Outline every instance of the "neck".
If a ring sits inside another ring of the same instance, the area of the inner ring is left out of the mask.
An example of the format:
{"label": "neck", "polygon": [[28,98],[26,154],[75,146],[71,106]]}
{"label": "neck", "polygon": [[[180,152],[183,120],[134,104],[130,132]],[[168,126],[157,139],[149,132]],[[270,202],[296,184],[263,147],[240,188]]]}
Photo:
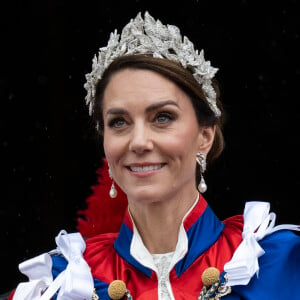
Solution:
{"label": "neck", "polygon": [[129,199],[129,209],[134,222],[148,251],[153,254],[158,253],[165,253],[175,251],[177,243],[179,230],[183,219],[186,214],[193,205],[198,195],[198,191],[192,191],[191,193],[183,198],[179,196],[175,196],[167,200],[148,203],[142,203],[138,201],[131,202]]}

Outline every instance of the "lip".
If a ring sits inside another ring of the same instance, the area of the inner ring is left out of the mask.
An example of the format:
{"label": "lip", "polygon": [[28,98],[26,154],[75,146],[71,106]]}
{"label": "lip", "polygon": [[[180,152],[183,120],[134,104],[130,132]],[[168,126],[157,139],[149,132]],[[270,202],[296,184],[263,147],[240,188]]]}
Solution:
{"label": "lip", "polygon": [[133,175],[141,178],[151,176],[156,174],[162,170],[162,169],[166,164],[167,163],[153,162],[143,162],[141,163],[133,163],[126,166],[127,170]]}

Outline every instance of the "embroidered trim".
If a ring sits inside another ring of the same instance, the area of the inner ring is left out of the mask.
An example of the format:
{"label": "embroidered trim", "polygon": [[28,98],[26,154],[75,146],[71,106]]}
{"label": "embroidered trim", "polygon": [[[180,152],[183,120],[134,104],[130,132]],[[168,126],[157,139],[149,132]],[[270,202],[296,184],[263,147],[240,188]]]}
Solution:
{"label": "embroidered trim", "polygon": [[209,287],[209,288],[205,286],[203,287],[197,300],[209,300],[207,299],[215,300],[219,299],[231,293],[232,290],[231,287],[226,286],[228,279],[227,274],[224,274],[224,276],[221,275],[219,279],[213,284]]}

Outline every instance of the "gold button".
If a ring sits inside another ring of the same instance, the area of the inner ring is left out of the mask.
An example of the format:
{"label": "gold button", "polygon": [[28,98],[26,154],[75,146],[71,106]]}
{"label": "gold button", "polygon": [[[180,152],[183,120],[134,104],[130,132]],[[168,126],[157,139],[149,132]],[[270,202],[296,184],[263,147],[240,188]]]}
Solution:
{"label": "gold button", "polygon": [[209,286],[210,286],[218,281],[220,274],[219,270],[217,268],[213,267],[210,267],[203,271],[201,278],[204,286],[208,287]]}
{"label": "gold button", "polygon": [[126,284],[121,280],[115,280],[111,282],[108,288],[108,293],[110,298],[114,300],[122,299],[125,295],[126,291]]}

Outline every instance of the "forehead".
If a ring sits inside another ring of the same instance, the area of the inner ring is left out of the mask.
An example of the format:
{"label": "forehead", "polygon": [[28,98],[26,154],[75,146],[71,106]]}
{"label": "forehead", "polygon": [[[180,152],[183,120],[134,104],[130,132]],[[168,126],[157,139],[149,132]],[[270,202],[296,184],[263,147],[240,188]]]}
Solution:
{"label": "forehead", "polygon": [[168,100],[172,100],[176,102],[180,102],[184,99],[186,99],[190,102],[188,96],[174,83],[170,80],[154,71],[139,69],[126,69],[119,71],[112,76],[104,92],[103,103],[103,109],[111,106],[133,103],[133,104],[150,103]]}

